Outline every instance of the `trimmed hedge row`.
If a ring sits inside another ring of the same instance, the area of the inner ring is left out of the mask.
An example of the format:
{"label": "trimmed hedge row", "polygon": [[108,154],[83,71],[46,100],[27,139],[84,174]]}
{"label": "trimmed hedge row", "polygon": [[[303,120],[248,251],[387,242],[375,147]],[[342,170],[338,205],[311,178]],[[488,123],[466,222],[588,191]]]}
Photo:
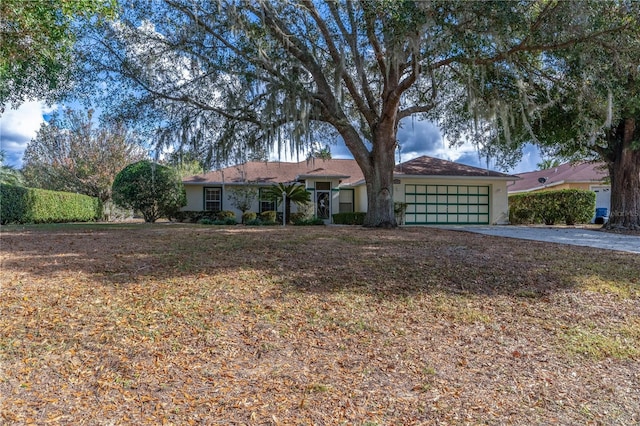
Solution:
{"label": "trimmed hedge row", "polygon": [[215,221],[226,221],[227,219],[231,219],[235,220],[236,214],[232,211],[222,210],[224,211],[179,211],[173,214],[172,218],[176,219],[179,222],[184,222],[197,223],[204,219],[204,220]]}
{"label": "trimmed hedge row", "polygon": [[509,220],[513,224],[543,223],[547,225],[552,225],[558,222],[563,222],[568,225],[573,225],[577,223],[589,223],[595,213],[596,197],[595,192],[587,190],[568,189],[566,190],[547,191],[517,194],[509,196]]}
{"label": "trimmed hedge row", "polygon": [[366,213],[362,212],[350,212],[346,213],[338,213],[332,215],[334,224],[355,225],[363,225]]}
{"label": "trimmed hedge row", "polygon": [[6,185],[0,185],[0,223],[4,224],[11,223],[50,223],[95,221],[102,215],[102,207],[100,201],[96,198],[81,194],[53,191],[40,189]]}

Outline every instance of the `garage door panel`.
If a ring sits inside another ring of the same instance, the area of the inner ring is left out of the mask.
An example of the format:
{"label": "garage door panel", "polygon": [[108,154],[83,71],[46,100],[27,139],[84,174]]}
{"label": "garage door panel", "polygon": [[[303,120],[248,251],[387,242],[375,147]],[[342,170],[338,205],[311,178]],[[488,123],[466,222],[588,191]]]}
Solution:
{"label": "garage door panel", "polygon": [[490,186],[471,185],[405,185],[405,201],[407,205],[405,223],[410,224],[489,224]]}

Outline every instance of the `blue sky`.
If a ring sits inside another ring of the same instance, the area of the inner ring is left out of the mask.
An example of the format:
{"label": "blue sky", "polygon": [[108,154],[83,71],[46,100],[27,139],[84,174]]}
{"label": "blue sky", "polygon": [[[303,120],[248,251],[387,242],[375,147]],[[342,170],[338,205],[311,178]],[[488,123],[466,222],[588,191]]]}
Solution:
{"label": "blue sky", "polygon": [[[472,144],[465,144],[460,147],[451,148],[446,140],[444,140],[438,128],[429,122],[414,122],[398,130],[398,139],[400,146],[400,159],[404,162],[422,155],[427,155],[478,167],[487,167],[486,162],[480,158]],[[22,166],[22,156],[29,141],[36,136],[36,132],[55,107],[49,107],[41,102],[26,102],[17,109],[7,108],[0,118],[0,148],[6,152],[6,164],[19,168]],[[541,159],[537,149],[533,147],[526,147],[521,162],[513,169],[505,172],[518,173],[536,170]],[[344,144],[339,143],[330,146],[333,158],[353,158]]]}

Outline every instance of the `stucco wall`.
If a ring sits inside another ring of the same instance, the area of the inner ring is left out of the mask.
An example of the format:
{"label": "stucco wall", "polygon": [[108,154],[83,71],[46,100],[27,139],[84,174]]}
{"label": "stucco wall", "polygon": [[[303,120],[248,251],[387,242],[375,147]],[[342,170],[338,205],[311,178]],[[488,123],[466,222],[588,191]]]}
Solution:
{"label": "stucco wall", "polygon": [[[462,179],[402,178],[394,186],[394,201],[399,202],[405,202],[405,196],[404,190],[406,184],[453,185],[486,185],[490,187],[490,224],[503,224],[508,222],[508,202],[506,186],[507,182],[502,180]],[[204,185],[186,185],[187,204],[182,210],[201,211],[204,207]],[[365,184],[354,188],[354,212],[367,212],[367,197]],[[222,209],[235,211],[237,220],[241,221],[241,212],[233,208],[229,199],[230,187],[228,184],[223,190],[223,196]],[[339,212],[339,191],[332,191],[332,199],[331,210],[332,214]],[[314,195],[315,181],[307,179],[306,186],[311,193],[312,202],[314,202]],[[331,181],[333,189],[339,184],[338,180],[317,179],[322,182]],[[256,199],[251,211],[259,212],[259,203]],[[295,205],[292,205],[292,212],[296,211]],[[206,185],[206,187],[221,187],[213,185]]]}

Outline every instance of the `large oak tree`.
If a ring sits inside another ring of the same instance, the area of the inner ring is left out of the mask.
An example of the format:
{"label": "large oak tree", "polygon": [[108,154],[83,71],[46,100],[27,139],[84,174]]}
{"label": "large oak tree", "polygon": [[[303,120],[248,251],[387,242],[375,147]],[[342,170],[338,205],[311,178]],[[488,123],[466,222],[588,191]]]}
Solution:
{"label": "large oak tree", "polygon": [[[455,122],[443,119],[458,109],[464,119],[475,116],[489,117],[493,111],[484,111],[475,94],[480,90],[496,103],[524,103],[527,85],[520,84],[527,77],[542,73],[550,66],[544,53],[596,42],[614,32],[624,31],[635,23],[621,19],[627,12],[622,3],[612,2],[530,0],[504,2],[367,0],[323,1],[219,0],[211,1],[168,0],[127,4],[117,23],[96,30],[83,47],[91,74],[107,82],[103,89],[114,89],[106,95],[124,116],[155,119],[165,136],[179,145],[208,145],[212,157],[227,159],[236,152],[261,151],[269,144],[296,149],[316,139],[314,132],[330,130],[343,139],[365,176],[368,199],[366,226],[396,226],[393,208],[393,172],[398,129],[405,120],[431,118],[456,135]],[[516,96],[504,98],[505,90],[483,90],[490,86],[509,86]]]}
{"label": "large oak tree", "polygon": [[26,100],[43,99],[52,99],[69,89],[74,68],[73,46],[76,40],[76,24],[82,19],[92,20],[111,17],[116,7],[116,0],[2,0],[0,4],[0,113],[9,102],[16,107]]}
{"label": "large oak tree", "polygon": [[529,109],[516,112],[512,111],[497,120],[497,132],[491,134],[494,150],[520,149],[523,143],[535,143],[553,157],[568,160],[583,161],[588,160],[602,162],[606,165],[611,183],[611,202],[608,222],[604,227],[613,228],[640,229],[640,2],[623,3],[628,12],[621,20],[634,23],[625,31],[612,33],[599,39],[597,43],[578,45],[571,50],[546,53],[552,65],[544,76],[537,76],[530,88]]}

